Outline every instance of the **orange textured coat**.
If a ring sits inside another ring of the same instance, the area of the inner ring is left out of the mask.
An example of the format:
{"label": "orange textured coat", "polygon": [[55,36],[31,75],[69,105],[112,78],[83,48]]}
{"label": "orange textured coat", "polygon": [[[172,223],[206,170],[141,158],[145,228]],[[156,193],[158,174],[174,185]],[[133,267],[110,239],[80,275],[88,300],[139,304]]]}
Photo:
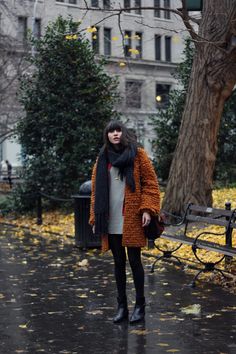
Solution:
{"label": "orange textured coat", "polygon": [[[144,247],[146,244],[146,239],[144,234],[144,230],[142,226],[142,215],[143,211],[148,211],[152,214],[156,214],[160,212],[160,192],[157,177],[154,169],[144,149],[138,147],[138,152],[134,162],[134,177],[136,188],[135,192],[131,192],[130,188],[126,184],[125,193],[124,220],[122,242],[123,246],[134,247]],[[89,223],[93,226],[95,222],[94,218],[95,190],[96,168],[96,163],[93,168],[92,179],[92,188],[90,210],[90,216]],[[106,252],[109,248],[107,235],[102,235],[102,250]]]}

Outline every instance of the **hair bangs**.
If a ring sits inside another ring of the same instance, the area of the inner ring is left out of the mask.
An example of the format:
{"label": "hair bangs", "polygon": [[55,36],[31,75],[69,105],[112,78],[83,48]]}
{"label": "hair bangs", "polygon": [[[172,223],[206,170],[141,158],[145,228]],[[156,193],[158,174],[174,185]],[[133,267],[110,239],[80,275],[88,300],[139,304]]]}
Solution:
{"label": "hair bangs", "polygon": [[137,139],[136,135],[132,132],[132,130],[127,128],[121,121],[113,120],[107,124],[107,125],[104,130],[103,135],[104,142],[104,146],[107,147],[111,146],[111,143],[109,142],[108,133],[116,131],[121,131],[122,133],[120,141],[120,143],[122,147],[126,147],[130,145],[131,143],[135,145],[137,145]]}
{"label": "hair bangs", "polygon": [[123,129],[123,124],[121,122],[117,121],[113,120],[115,121],[112,121],[107,125],[106,130],[107,133],[112,132],[116,130],[118,131],[122,131]]}

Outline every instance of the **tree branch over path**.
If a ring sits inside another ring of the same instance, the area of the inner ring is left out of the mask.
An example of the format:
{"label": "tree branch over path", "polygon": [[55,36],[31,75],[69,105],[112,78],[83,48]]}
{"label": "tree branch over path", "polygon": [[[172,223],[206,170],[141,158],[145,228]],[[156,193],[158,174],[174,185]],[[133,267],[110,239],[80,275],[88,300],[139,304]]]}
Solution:
{"label": "tree branch over path", "polygon": [[[111,7],[105,11],[110,12],[100,20],[94,23],[94,27],[104,22],[110,18],[114,17],[118,17],[118,26],[123,39],[124,38],[120,19],[122,14],[128,12],[139,10],[144,11],[153,10],[153,11],[157,10],[172,13],[180,17],[182,20],[185,27],[192,39],[195,44],[202,43],[208,43],[215,46],[222,48],[224,43],[221,41],[210,41],[206,38],[202,36],[196,31],[191,23],[195,23],[199,26],[201,23],[201,19],[197,19],[189,15],[189,13],[186,9],[186,0],[181,0],[182,4],[182,8],[177,8],[179,9],[161,7],[149,6],[136,6],[124,8],[125,7]],[[83,17],[85,17],[87,13],[91,11],[94,12],[100,12],[104,13],[104,8],[100,7],[95,8],[88,5],[88,1],[84,0],[85,6],[78,6],[77,8],[86,12]],[[147,24],[142,23],[142,25],[151,28],[155,29],[156,28],[170,31],[171,32],[180,33],[180,31],[159,26],[153,27]],[[88,29],[83,27],[80,31],[85,31]],[[75,32],[72,34],[77,34],[80,32]],[[136,23],[141,24],[140,22],[136,21]],[[124,40],[122,40],[123,44],[124,46]]]}

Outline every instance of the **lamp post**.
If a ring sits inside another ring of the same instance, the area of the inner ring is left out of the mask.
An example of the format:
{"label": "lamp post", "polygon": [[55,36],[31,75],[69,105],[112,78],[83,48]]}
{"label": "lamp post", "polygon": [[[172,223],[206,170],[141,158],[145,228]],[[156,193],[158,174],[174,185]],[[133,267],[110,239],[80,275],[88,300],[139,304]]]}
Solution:
{"label": "lamp post", "polygon": [[187,11],[201,11],[203,6],[203,0],[185,0],[186,7]]}
{"label": "lamp post", "polygon": [[[32,33],[34,39],[35,37],[35,22],[36,12],[38,1],[39,0],[35,0],[34,3],[33,13],[32,20]],[[31,51],[33,57],[35,54],[35,48],[33,43],[32,48],[32,50]]]}

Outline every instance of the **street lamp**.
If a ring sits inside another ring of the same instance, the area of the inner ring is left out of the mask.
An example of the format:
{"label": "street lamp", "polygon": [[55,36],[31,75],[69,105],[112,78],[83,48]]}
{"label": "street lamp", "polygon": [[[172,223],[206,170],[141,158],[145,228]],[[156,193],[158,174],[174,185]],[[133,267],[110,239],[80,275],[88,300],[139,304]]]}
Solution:
{"label": "street lamp", "polygon": [[[35,37],[35,24],[36,20],[35,22],[36,18],[35,19],[36,15],[36,11],[38,2],[38,0],[35,0],[34,3],[33,13],[32,20],[32,30],[33,40]],[[36,55],[35,54],[35,51],[34,44],[32,46],[32,56]]]}
{"label": "street lamp", "polygon": [[181,8],[176,9],[180,11],[182,10],[185,9],[183,10],[192,11],[202,11],[203,5],[203,0],[185,0],[183,3],[183,7]]}
{"label": "street lamp", "polygon": [[203,6],[203,0],[185,0],[186,10],[189,11],[201,11]]}

